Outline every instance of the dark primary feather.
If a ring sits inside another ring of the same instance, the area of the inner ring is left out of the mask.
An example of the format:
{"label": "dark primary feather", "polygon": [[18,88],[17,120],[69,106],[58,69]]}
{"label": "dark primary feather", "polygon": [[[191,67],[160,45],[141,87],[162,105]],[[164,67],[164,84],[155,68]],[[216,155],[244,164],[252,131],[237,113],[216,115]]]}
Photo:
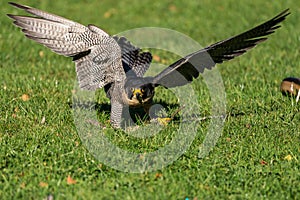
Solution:
{"label": "dark primary feather", "polygon": [[122,55],[122,62],[124,70],[127,76],[132,76],[143,77],[144,73],[147,71],[150,66],[152,60],[152,56],[151,53],[147,52],[142,52],[140,48],[133,46],[125,37],[121,37],[115,36],[113,37],[117,42],[120,47],[121,47]]}
{"label": "dark primary feather", "polygon": [[261,42],[265,41],[268,37],[264,37],[274,32],[278,28],[280,27],[279,23],[285,20],[286,16],[290,14],[288,8],[278,15],[266,22],[258,26],[243,33],[225,40],[218,42],[203,49],[193,53],[177,61],[164,70],[156,76],[154,78],[154,85],[161,85],[168,88],[173,87],[185,85],[193,80],[193,78],[197,78],[199,75],[199,73],[203,73],[204,69],[210,69],[215,66],[216,63],[221,63],[224,61],[232,59],[238,56],[244,54],[248,50],[252,48]]}

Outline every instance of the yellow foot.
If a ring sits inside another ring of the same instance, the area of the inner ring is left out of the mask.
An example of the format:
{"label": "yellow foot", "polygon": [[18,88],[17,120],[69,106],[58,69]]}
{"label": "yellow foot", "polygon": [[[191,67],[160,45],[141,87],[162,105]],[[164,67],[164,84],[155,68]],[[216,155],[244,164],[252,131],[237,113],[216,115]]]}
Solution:
{"label": "yellow foot", "polygon": [[158,117],[159,118],[155,118],[151,120],[151,122],[156,123],[163,126],[167,126],[168,124],[172,119],[173,118],[167,118],[169,117],[164,118]]}
{"label": "yellow foot", "polygon": [[173,118],[169,118],[167,117],[165,118],[158,118],[158,121],[160,125],[167,126],[168,124],[172,119]]}
{"label": "yellow foot", "polygon": [[174,119],[175,115],[181,111],[184,107],[183,105],[182,107],[178,108],[172,115],[171,117],[158,117],[150,120],[150,122],[155,123],[156,123],[162,126],[166,126]]}

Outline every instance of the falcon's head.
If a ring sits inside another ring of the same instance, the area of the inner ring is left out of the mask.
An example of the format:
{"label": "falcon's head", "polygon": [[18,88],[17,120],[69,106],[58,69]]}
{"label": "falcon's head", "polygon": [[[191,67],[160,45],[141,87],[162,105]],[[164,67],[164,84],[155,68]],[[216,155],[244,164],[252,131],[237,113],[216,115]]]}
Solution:
{"label": "falcon's head", "polygon": [[125,88],[126,98],[128,102],[128,105],[133,106],[137,106],[150,103],[152,102],[152,99],[154,95],[154,90],[155,88],[153,84],[146,81],[148,80],[144,78],[140,78],[136,77],[135,79],[128,79],[125,84]]}

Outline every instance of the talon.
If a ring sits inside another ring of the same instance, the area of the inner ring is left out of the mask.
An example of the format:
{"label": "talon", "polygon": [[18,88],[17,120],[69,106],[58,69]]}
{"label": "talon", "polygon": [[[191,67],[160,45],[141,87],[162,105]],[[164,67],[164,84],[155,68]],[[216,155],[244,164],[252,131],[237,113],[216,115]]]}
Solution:
{"label": "talon", "polygon": [[160,125],[167,126],[168,124],[172,119],[173,118],[167,118],[169,117],[163,118],[159,118],[161,117],[157,118],[157,120]]}

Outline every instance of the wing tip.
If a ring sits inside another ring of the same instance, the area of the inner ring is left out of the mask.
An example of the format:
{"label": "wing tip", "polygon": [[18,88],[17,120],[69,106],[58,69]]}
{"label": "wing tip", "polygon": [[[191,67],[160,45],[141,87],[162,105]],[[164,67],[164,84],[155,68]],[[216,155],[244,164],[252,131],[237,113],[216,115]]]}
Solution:
{"label": "wing tip", "polygon": [[8,2],[9,5],[10,3],[10,5],[20,9],[26,10],[31,8],[30,7],[25,5],[20,4],[13,2]]}
{"label": "wing tip", "polygon": [[[8,4],[10,4],[12,6],[23,10],[27,10],[31,9],[31,7],[24,5],[13,2],[8,2]],[[16,20],[17,20],[18,15],[9,14],[5,14],[10,18]]]}
{"label": "wing tip", "polygon": [[15,20],[16,19],[15,16],[16,15],[10,14],[6,14],[8,17]]}
{"label": "wing tip", "polygon": [[291,14],[290,9],[288,8],[284,10],[283,11],[273,18],[273,20],[277,22],[278,23],[279,23],[286,19],[287,16]]}
{"label": "wing tip", "polygon": [[278,16],[282,16],[286,17],[287,15],[291,14],[290,9],[291,8],[288,8],[286,9],[279,14]]}

